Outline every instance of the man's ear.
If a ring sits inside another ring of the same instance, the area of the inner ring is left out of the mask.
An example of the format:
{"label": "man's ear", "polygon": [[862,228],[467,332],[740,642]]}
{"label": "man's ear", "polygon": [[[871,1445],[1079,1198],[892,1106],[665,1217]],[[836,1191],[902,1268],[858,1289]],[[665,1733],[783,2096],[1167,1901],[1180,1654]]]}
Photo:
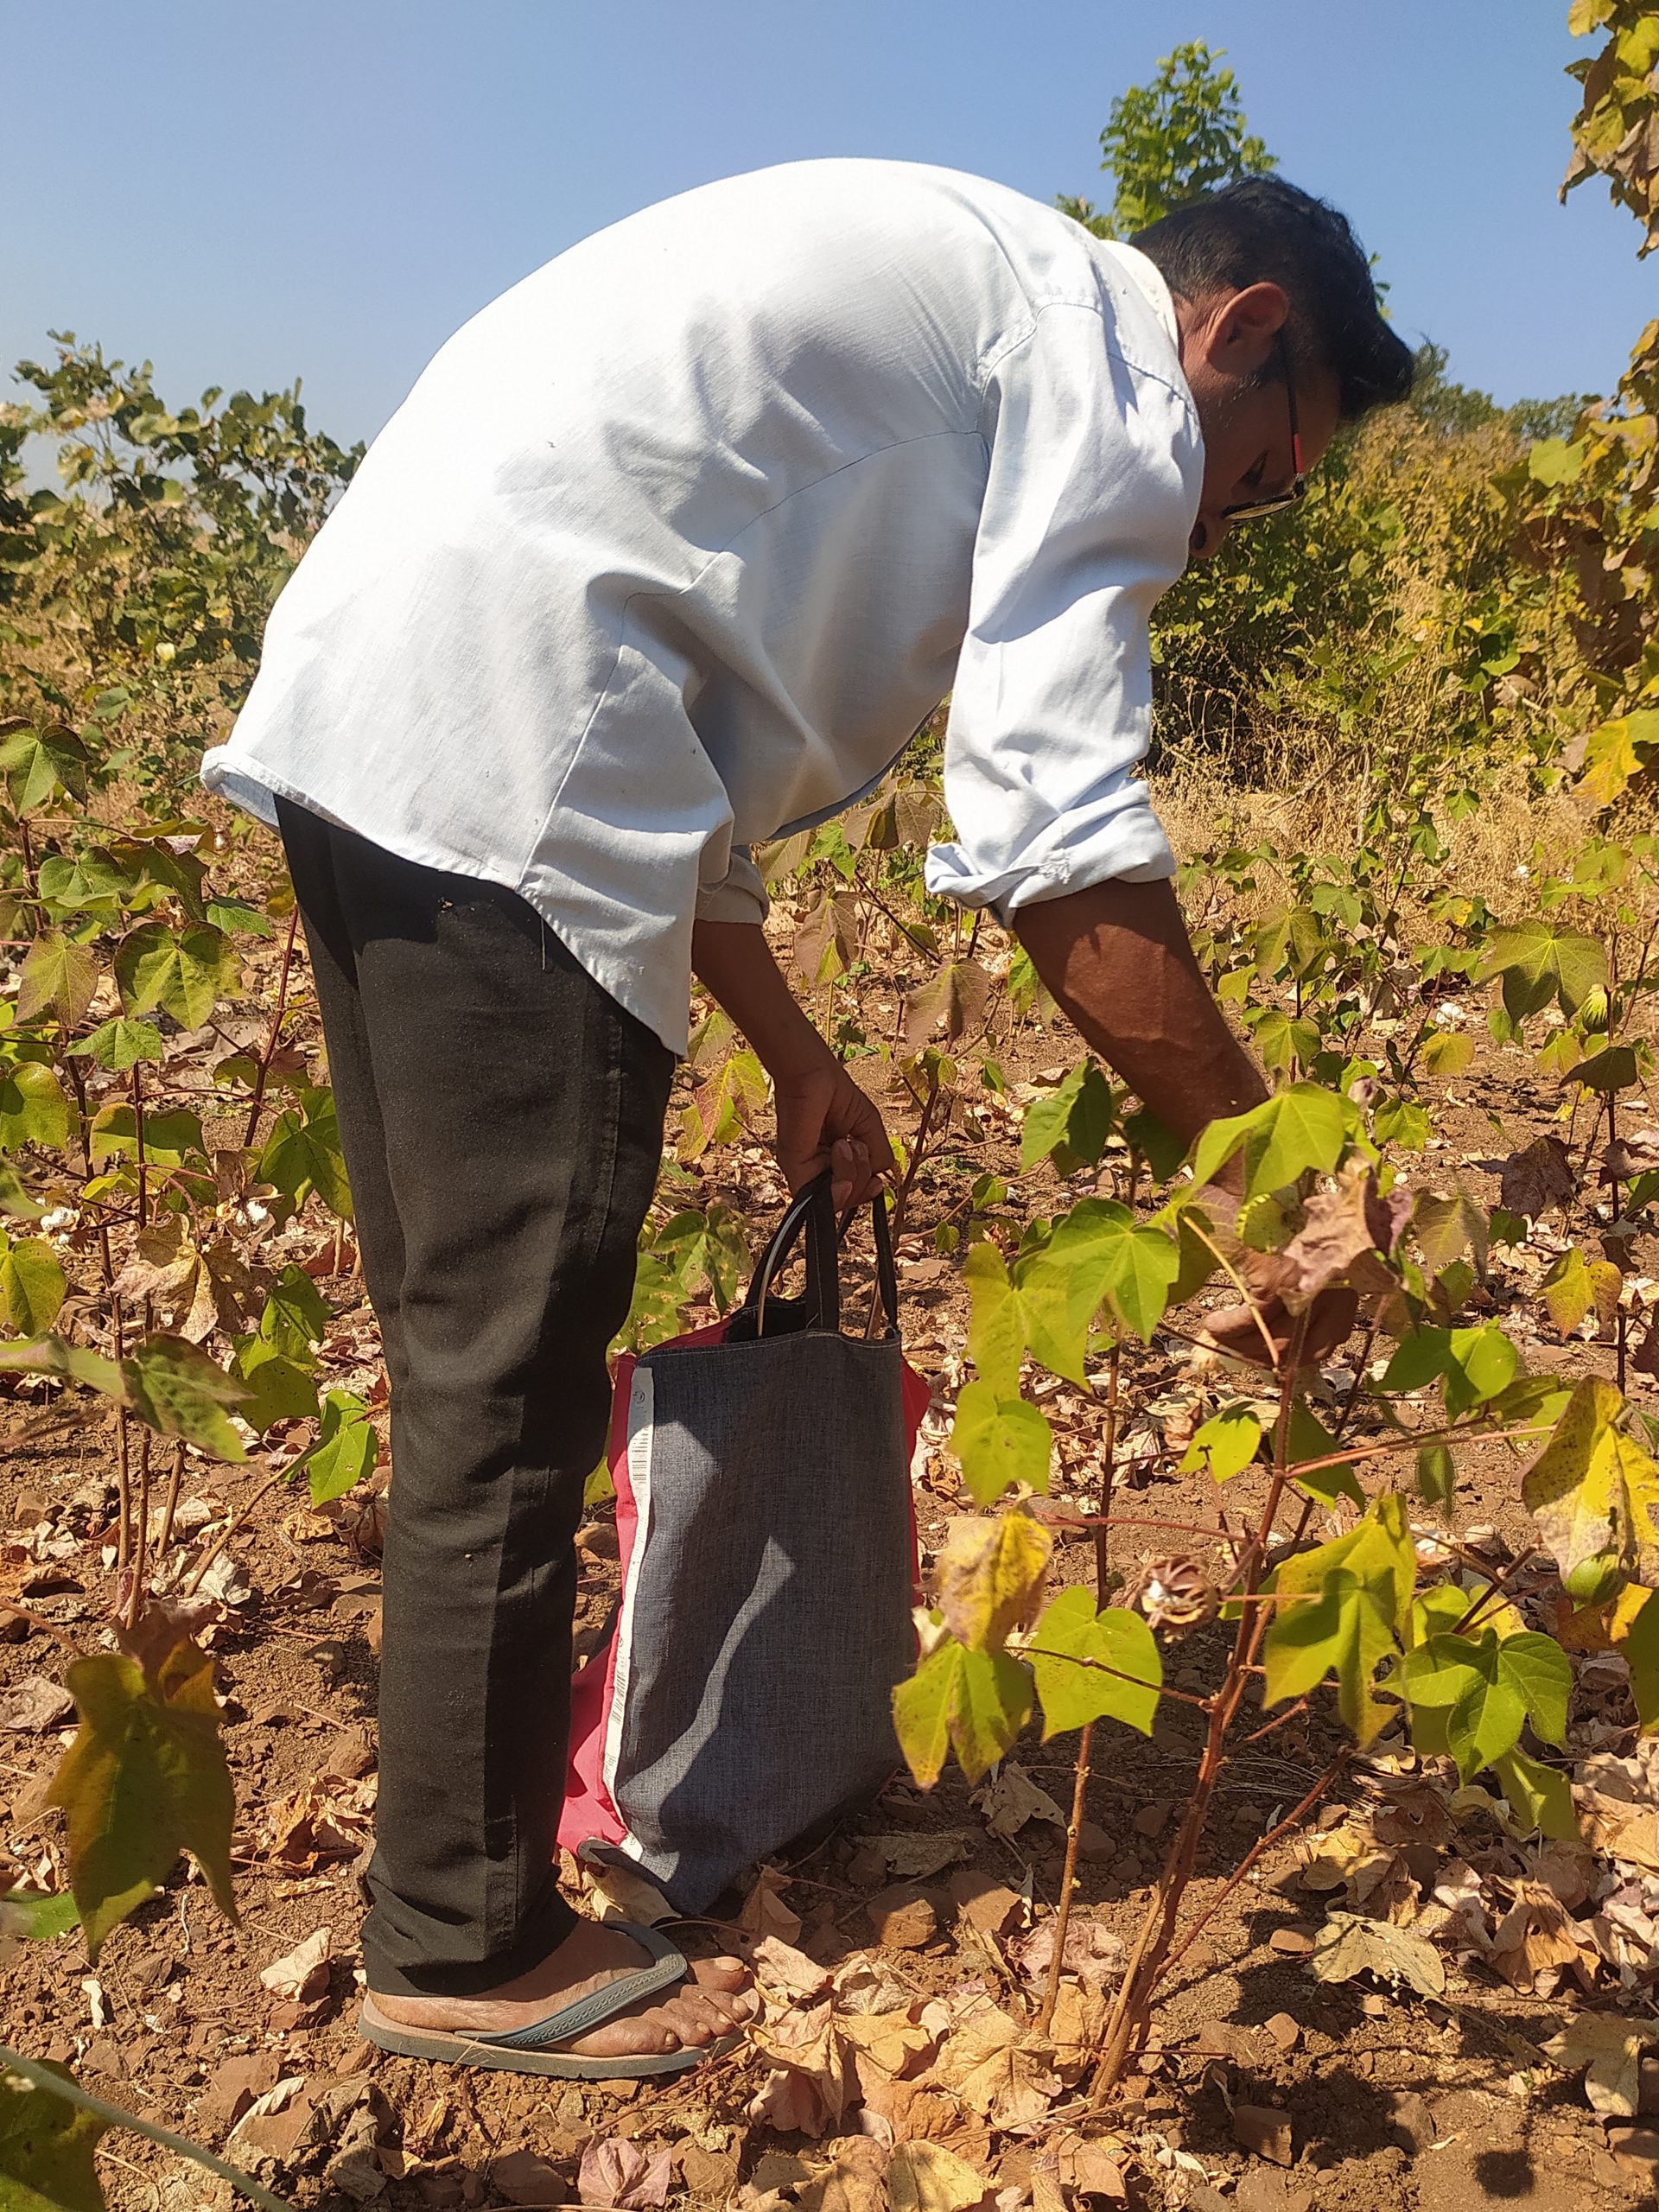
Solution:
{"label": "man's ear", "polygon": [[1288,318],[1290,300],[1281,286],[1264,280],[1217,301],[1204,342],[1204,353],[1210,365],[1219,373],[1236,379],[1255,377],[1263,369]]}

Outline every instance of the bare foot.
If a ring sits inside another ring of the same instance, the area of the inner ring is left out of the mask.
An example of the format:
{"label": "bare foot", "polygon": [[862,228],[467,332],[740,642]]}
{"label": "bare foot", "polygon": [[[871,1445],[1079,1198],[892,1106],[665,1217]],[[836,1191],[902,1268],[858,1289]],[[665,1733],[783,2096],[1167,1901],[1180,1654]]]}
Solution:
{"label": "bare foot", "polygon": [[[559,1947],[537,1967],[488,1993],[468,1998],[373,1994],[376,2009],[387,2018],[403,2025],[460,2035],[516,2031],[652,1962],[639,1946],[616,1929],[583,1919]],[[687,1980],[668,1993],[642,2001],[590,2032],[556,2047],[575,2055],[610,2058],[652,2055],[706,2046],[742,2024],[754,2011],[749,1970],[736,1958],[722,1957],[692,1962]]]}

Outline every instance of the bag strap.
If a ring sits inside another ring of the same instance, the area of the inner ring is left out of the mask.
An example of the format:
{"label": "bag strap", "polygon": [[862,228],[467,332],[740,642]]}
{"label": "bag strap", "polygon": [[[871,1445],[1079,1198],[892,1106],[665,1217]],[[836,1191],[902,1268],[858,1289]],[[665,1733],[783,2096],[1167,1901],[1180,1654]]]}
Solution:
{"label": "bag strap", "polygon": [[[754,1313],[757,1336],[764,1334],[766,1304],[773,1276],[786,1264],[804,1227],[810,1301],[816,1316],[813,1325],[821,1332],[838,1332],[842,1323],[838,1252],[852,1216],[837,1225],[833,1209],[831,1171],[826,1170],[794,1196],[757,1268],[743,1305]],[[891,1327],[897,1327],[898,1293],[887,1193],[878,1192],[870,1206],[880,1304]]]}
{"label": "bag strap", "polygon": [[840,1326],[840,1291],[837,1260],[838,1238],[833,1205],[831,1171],[827,1169],[794,1196],[759,1264],[744,1304],[755,1311],[757,1335],[764,1333],[766,1303],[773,1275],[785,1265],[804,1227],[809,1294],[816,1317],[817,1329],[837,1333]]}

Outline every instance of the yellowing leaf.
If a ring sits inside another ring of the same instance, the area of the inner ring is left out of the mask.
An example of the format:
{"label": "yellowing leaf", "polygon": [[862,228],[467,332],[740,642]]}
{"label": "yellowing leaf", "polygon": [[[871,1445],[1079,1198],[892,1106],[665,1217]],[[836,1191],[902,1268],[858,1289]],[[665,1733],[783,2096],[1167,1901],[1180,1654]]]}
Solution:
{"label": "yellowing leaf", "polygon": [[1049,1531],[1024,1512],[1012,1511],[990,1519],[961,1516],[950,1523],[940,1560],[938,1604],[953,1636],[970,1651],[1000,1650],[1011,1632],[1031,1618],[1039,1601],[1053,1543]]}
{"label": "yellowing leaf", "polygon": [[64,1029],[73,1029],[88,1008],[97,988],[97,968],[91,951],[60,931],[48,931],[35,939],[22,969],[16,1014],[20,1021],[29,1021],[49,1011]]}
{"label": "yellowing leaf", "polygon": [[232,1463],[243,1461],[246,1455],[225,1409],[239,1407],[248,1396],[247,1386],[222,1370],[198,1347],[176,1336],[159,1335],[148,1338],[122,1362],[121,1371],[130,1404],[143,1421],[163,1435],[178,1435]]}
{"label": "yellowing leaf", "polygon": [[62,1306],[67,1288],[65,1273],[51,1245],[41,1238],[24,1238],[10,1243],[0,1234],[0,1301],[10,1325],[21,1335],[34,1336],[48,1330]]}
{"label": "yellowing leaf", "polygon": [[1011,1748],[1032,1709],[1032,1687],[1028,1671],[1003,1652],[971,1651],[948,1637],[922,1663],[914,1675],[892,1694],[895,1731],[908,1766],[918,1784],[926,1789],[936,1780],[952,1749],[969,1782],[977,1780]]}
{"label": "yellowing leaf", "polygon": [[990,1383],[976,1380],[963,1383],[960,1388],[949,1446],[959,1461],[970,1494],[981,1504],[992,1504],[1009,1484],[1020,1484],[1042,1494],[1048,1490],[1052,1439],[1047,1421],[1039,1409],[1017,1395],[1000,1398]]}
{"label": "yellowing leaf", "polygon": [[1151,1734],[1162,1682],[1162,1663],[1152,1630],[1141,1615],[1122,1606],[1096,1610],[1089,1592],[1077,1586],[1055,1597],[1037,1623],[1027,1650],[1044,1718],[1044,1738],[1104,1719],[1117,1719],[1147,1736]]}
{"label": "yellowing leaf", "polygon": [[[95,2165],[94,2149],[111,2122],[0,2063],[0,2203],[7,2212],[105,2212],[105,2199]],[[72,2081],[66,2069],[50,2069]]]}
{"label": "yellowing leaf", "polygon": [[1438,1997],[1445,1992],[1445,1969],[1438,1952],[1427,1940],[1389,1923],[1342,1910],[1332,1910],[1316,1940],[1309,1966],[1316,1978],[1325,1982],[1345,1981],[1365,1971],[1395,1985],[1405,1982],[1426,1997]]}
{"label": "yellowing leaf", "polygon": [[989,2192],[992,2184],[950,2149],[929,2141],[900,2141],[893,2151],[886,2177],[890,2212],[966,2212],[966,2208],[976,2205]]}
{"label": "yellowing leaf", "polygon": [[1205,1468],[1217,1483],[1226,1481],[1252,1462],[1259,1451],[1263,1432],[1258,1417],[1249,1405],[1240,1402],[1224,1407],[1197,1429],[1180,1465],[1180,1472]]}
{"label": "yellowing leaf", "polygon": [[1565,1580],[1581,1565],[1603,1553],[1613,1553],[1625,1572],[1651,1585],[1659,1575],[1659,1530],[1652,1517],[1659,1502],[1659,1466],[1614,1425],[1624,1402],[1617,1388],[1598,1378],[1586,1377],[1578,1383],[1551,1437],[1523,1480],[1522,1495]]}
{"label": "yellowing leaf", "polygon": [[235,1920],[230,1852],[235,1800],[219,1731],[212,1662],[160,1608],[142,1622],[132,1646],[138,1656],[102,1652],[74,1661],[66,1677],[79,1713],[79,1726],[54,1777],[48,1801],[66,1813],[70,1878],[92,1959],[111,1929],[147,1899],[185,1848],[196,1859],[223,1912]]}

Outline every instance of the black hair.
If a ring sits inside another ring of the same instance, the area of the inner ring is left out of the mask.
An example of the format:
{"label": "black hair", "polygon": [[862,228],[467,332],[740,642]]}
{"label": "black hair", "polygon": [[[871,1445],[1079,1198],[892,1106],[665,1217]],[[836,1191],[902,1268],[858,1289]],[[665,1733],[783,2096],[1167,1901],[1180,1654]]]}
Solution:
{"label": "black hair", "polygon": [[1287,339],[1293,362],[1319,364],[1334,372],[1339,384],[1341,419],[1355,421],[1372,408],[1408,399],[1414,382],[1414,355],[1382,315],[1369,263],[1347,219],[1334,207],[1274,175],[1243,179],[1169,213],[1134,235],[1130,242],[1154,260],[1173,290],[1189,301],[1267,281],[1280,284],[1292,301]]}

